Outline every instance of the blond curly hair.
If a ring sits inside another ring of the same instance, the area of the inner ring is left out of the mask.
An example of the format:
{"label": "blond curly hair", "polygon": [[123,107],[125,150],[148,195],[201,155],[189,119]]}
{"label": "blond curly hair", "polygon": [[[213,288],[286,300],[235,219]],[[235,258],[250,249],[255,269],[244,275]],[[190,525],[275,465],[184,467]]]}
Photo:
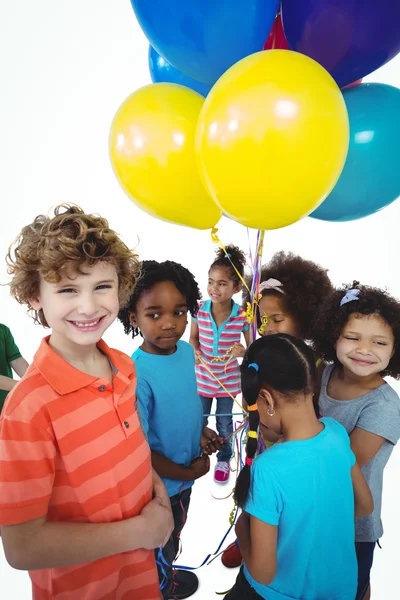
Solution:
{"label": "blond curly hair", "polygon": [[42,310],[36,311],[30,306],[30,299],[38,298],[41,278],[51,283],[58,283],[65,274],[73,272],[82,274],[82,266],[93,266],[100,261],[108,262],[116,267],[119,283],[119,300],[121,308],[127,303],[134,289],[139,273],[139,264],[137,254],[126,246],[110,227],[106,219],[94,214],[87,214],[78,206],[71,204],[61,204],[55,208],[53,217],[42,215],[37,216],[32,223],[24,227],[10,247],[6,258],[8,272],[12,277],[10,288],[11,295],[21,304],[26,304],[35,321],[48,328],[48,325]]}

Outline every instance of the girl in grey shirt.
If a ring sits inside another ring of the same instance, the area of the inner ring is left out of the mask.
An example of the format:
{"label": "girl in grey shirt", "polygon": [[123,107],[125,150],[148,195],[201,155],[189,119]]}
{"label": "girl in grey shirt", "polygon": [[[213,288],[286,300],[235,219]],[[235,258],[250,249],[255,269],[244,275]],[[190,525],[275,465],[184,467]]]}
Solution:
{"label": "girl in grey shirt", "polygon": [[384,468],[400,435],[400,400],[396,392],[382,377],[387,376],[400,377],[400,303],[382,290],[360,285],[355,282],[352,287],[337,290],[325,300],[318,314],[315,330],[315,349],[320,357],[332,363],[326,366],[322,376],[319,404],[322,415],[333,418],[342,424],[350,436],[351,446],[370,488],[374,502],[374,510],[372,514],[356,520],[356,545],[358,564],[358,588],[356,600],[368,600],[370,596],[370,573],[375,545],[383,533],[381,518],[381,505]]}

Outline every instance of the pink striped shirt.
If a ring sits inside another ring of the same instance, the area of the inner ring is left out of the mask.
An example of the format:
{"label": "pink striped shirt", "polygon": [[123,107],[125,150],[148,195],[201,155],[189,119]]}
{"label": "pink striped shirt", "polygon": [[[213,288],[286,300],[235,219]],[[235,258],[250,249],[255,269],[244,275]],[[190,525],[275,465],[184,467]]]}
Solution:
{"label": "pink striped shirt", "polygon": [[199,331],[199,350],[206,366],[201,363],[196,365],[196,376],[199,395],[209,397],[220,397],[227,396],[228,392],[234,396],[238,395],[241,391],[240,382],[240,373],[238,361],[231,354],[231,348],[235,343],[240,342],[242,333],[248,329],[248,325],[242,310],[238,304],[233,302],[232,311],[227,320],[217,327],[211,312],[212,303],[210,299],[200,304],[196,319]]}

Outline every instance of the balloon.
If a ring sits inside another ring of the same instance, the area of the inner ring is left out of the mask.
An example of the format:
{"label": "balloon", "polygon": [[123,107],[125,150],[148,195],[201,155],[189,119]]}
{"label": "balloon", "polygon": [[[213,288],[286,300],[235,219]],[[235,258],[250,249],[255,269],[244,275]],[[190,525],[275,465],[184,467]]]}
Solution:
{"label": "balloon", "polygon": [[191,89],[206,97],[212,87],[193,79],[185,75],[176,69],[157,53],[157,52],[150,44],[149,49],[149,66],[151,78],[154,83],[164,82],[182,85]]}
{"label": "balloon", "polygon": [[400,90],[389,85],[377,84],[363,84],[343,91],[349,116],[350,126],[350,140],[348,156],[342,173],[331,194],[311,216],[325,221],[349,221],[367,216],[383,208],[395,200],[400,194],[400,174],[398,153],[400,145]]}
{"label": "balloon", "polygon": [[282,22],[280,14],[278,14],[275,20],[274,24],[268,37],[264,45],[264,50],[275,49],[288,49],[288,45],[284,34]]}
{"label": "balloon", "polygon": [[203,186],[197,169],[194,148],[194,138],[197,120],[204,100],[199,94],[182,86],[165,83],[158,83],[141,88],[128,97],[119,108],[111,125],[110,138],[110,152],[111,162],[118,180],[130,199],[149,214],[171,222],[181,224],[200,229],[206,229],[215,225],[222,214]]}
{"label": "balloon", "polygon": [[200,115],[196,137],[196,148],[200,167],[210,192],[225,214],[248,227],[263,229],[274,229],[288,225],[307,215],[322,202],[334,186],[344,165],[348,144],[348,118],[342,94],[332,78],[319,64],[303,55],[286,50],[272,50],[257,53],[242,60],[226,72],[215,85],[206,99]]}
{"label": "balloon", "polygon": [[371,73],[393,58],[400,50],[400,0],[282,0],[282,18],[285,35],[290,48],[313,58],[330,72],[341,88]]}
{"label": "balloon", "polygon": [[228,68],[242,58],[254,52],[261,50],[273,24],[277,12],[279,0],[130,0],[140,25],[149,41],[159,54],[178,70],[188,76],[211,86]]}

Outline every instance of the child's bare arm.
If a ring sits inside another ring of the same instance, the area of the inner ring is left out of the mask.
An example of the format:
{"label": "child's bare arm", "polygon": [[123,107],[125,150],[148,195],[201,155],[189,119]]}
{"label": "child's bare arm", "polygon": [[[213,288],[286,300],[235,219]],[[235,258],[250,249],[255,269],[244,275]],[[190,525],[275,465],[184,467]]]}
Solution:
{"label": "child's bare arm", "polygon": [[175,480],[186,481],[193,481],[204,475],[209,471],[210,465],[210,461],[208,456],[202,456],[192,461],[190,465],[186,467],[175,463],[160,453],[152,451],[151,454],[153,467],[160,477],[164,477]]}
{"label": "child's bare arm", "polygon": [[370,432],[356,426],[350,436],[350,441],[352,450],[356,457],[358,465],[363,468],[377,453],[383,445],[385,441],[385,438],[376,434]]}
{"label": "child's bare arm", "polygon": [[351,471],[354,492],[355,512],[355,517],[357,518],[365,516],[372,513],[374,509],[374,505],[372,495],[360,467],[356,461]]}
{"label": "child's bare arm", "polygon": [[139,516],[122,521],[107,523],[48,522],[45,517],[14,525],[2,526],[2,539],[6,558],[12,567],[22,570],[32,570],[68,567],[93,561],[113,555],[142,548],[151,549],[165,545],[173,529],[173,518],[170,506],[164,506],[157,497],[146,505]]}

